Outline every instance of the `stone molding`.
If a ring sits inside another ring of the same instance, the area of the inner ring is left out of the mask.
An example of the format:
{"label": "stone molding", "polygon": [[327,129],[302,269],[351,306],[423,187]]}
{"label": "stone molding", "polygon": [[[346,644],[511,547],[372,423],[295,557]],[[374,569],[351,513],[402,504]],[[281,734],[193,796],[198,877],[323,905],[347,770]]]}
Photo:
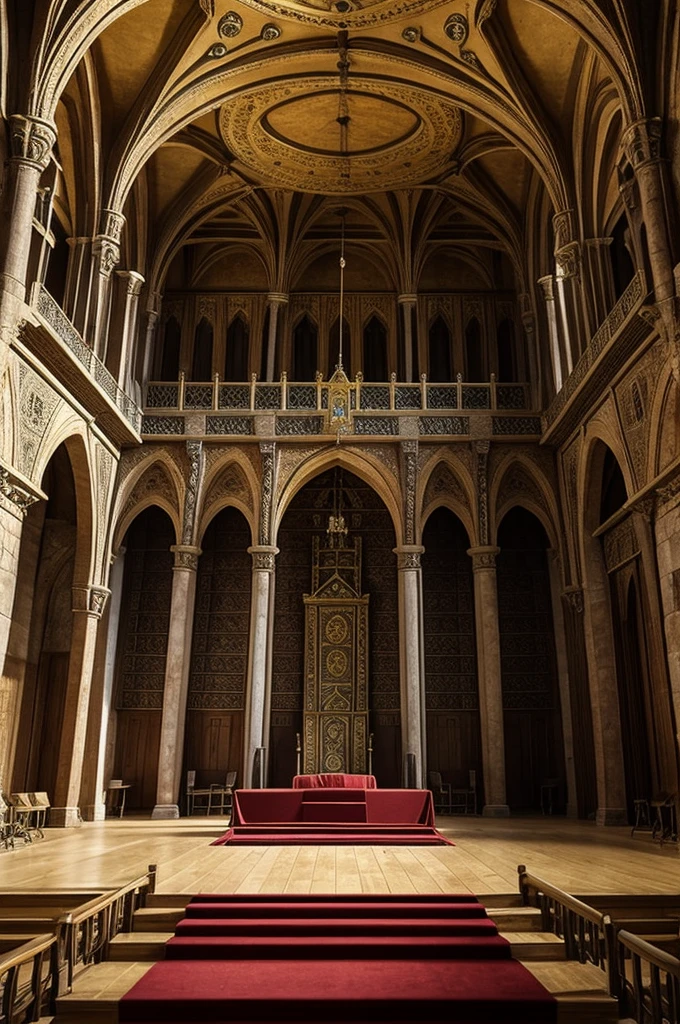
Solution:
{"label": "stone molding", "polygon": [[85,586],[73,586],[72,593],[73,602],[72,609],[74,613],[84,613],[96,618],[100,619],[104,611],[111,591],[107,588],[96,585],[87,585]]}
{"label": "stone molding", "polygon": [[10,119],[11,125],[11,142],[13,158],[29,165],[43,172],[48,167],[57,138],[56,128],[53,124],[38,118],[21,115],[12,115]]}
{"label": "stone molding", "polygon": [[198,560],[202,552],[202,548],[190,545],[181,544],[171,546],[170,550],[175,556],[173,569],[196,572],[198,567]]}
{"label": "stone molding", "polygon": [[247,549],[252,558],[252,565],[253,571],[264,571],[271,572],[275,571],[276,563],[276,556],[279,552],[280,548],[270,545],[257,545],[252,546]]}
{"label": "stone molding", "polygon": [[426,549],[421,545],[406,544],[392,549],[397,556],[398,571],[421,570],[421,556]]}
{"label": "stone molding", "polygon": [[9,470],[0,467],[0,506],[18,518],[23,519],[30,507],[40,499],[39,495],[34,494],[15,480]]}
{"label": "stone molding", "polygon": [[473,547],[467,550],[467,554],[472,558],[472,562],[473,572],[486,571],[496,571],[496,558],[501,549],[497,546],[483,545],[484,546]]}

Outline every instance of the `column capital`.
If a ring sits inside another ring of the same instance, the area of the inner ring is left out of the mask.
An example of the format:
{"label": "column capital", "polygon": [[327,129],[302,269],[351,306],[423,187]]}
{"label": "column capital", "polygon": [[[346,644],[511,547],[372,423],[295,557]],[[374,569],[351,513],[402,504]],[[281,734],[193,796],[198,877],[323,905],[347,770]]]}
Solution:
{"label": "column capital", "polygon": [[42,172],[48,167],[57,138],[57,130],[55,125],[39,118],[17,114],[10,117],[11,127],[11,143],[13,159],[29,165]]}
{"label": "column capital", "polygon": [[635,171],[646,164],[661,160],[661,146],[663,130],[663,120],[659,117],[639,119],[623,129],[621,139],[623,148],[629,162]]}
{"label": "column capital", "polygon": [[271,572],[275,570],[275,559],[280,549],[272,545],[252,545],[246,551],[251,555],[253,564],[253,570]]}
{"label": "column capital", "polygon": [[17,477],[7,469],[0,467],[0,506],[14,515],[19,519],[23,519],[31,506],[42,498],[47,498],[42,492],[34,493]]}
{"label": "column capital", "polygon": [[580,275],[581,255],[581,244],[573,240],[555,252],[555,257],[557,268],[557,274],[558,278],[563,279],[575,278]]}
{"label": "column capital", "polygon": [[196,546],[182,544],[171,546],[170,551],[175,555],[173,569],[196,572],[198,565],[198,559],[202,553],[202,549]]}
{"label": "column capital", "polygon": [[397,301],[399,305],[416,305],[417,303],[418,297],[417,293],[404,293],[397,296]]}
{"label": "column capital", "polygon": [[79,586],[75,585],[72,589],[72,596],[73,602],[72,609],[74,613],[83,613],[97,619],[100,619],[104,611],[108,599],[111,591],[107,588],[95,585],[91,585]]}
{"label": "column capital", "polygon": [[406,544],[397,547],[393,549],[393,553],[397,555],[398,568],[400,571],[405,570],[420,570],[421,566],[421,555],[426,551],[422,545]]}
{"label": "column capital", "polygon": [[563,600],[571,607],[573,611],[580,615],[584,613],[584,599],[583,588],[577,584],[565,588],[562,593]]}
{"label": "column capital", "polygon": [[483,546],[473,547],[467,550],[467,554],[472,558],[473,564],[473,572],[495,570],[496,568],[496,558],[501,549],[497,546],[485,545]]}
{"label": "column capital", "polygon": [[274,305],[286,305],[289,301],[289,295],[285,293],[273,292],[267,293],[267,303]]}
{"label": "column capital", "polygon": [[591,238],[584,239],[584,245],[588,247],[598,248],[596,247],[610,248],[614,241],[613,237],[595,237]]}
{"label": "column capital", "polygon": [[117,270],[115,275],[122,279],[127,281],[126,289],[129,296],[134,297],[139,295],[145,282],[145,278],[139,272],[132,270]]}
{"label": "column capital", "polygon": [[542,291],[544,299],[547,301],[554,301],[555,298],[554,289],[555,280],[553,275],[549,274],[538,279],[537,283],[540,287]]}

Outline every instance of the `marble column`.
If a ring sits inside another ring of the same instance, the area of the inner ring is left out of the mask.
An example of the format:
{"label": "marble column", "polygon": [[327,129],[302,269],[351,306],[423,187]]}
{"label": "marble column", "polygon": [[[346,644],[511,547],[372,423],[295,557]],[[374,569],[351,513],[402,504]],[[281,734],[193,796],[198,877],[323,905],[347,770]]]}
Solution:
{"label": "marble column", "polygon": [[259,748],[268,746],[268,725],[271,683],[275,572],[275,561],[279,548],[269,545],[258,545],[249,548],[248,552],[252,557],[252,581],[249,650],[246,703],[245,742],[244,746],[243,785],[247,787],[253,784],[253,768],[255,751]]}
{"label": "marble column", "polygon": [[421,555],[424,551],[423,546],[408,544],[393,549],[398,561],[398,587],[400,654],[400,689],[402,744],[402,767],[408,753],[415,756],[415,787],[420,788],[424,785],[426,760],[424,668]]}
{"label": "marble column", "polygon": [[125,548],[121,548],[113,563],[109,578],[110,597],[108,601],[98,639],[94,668],[84,772],[88,775],[83,781],[82,815],[85,820],[95,821],[104,820],[106,815],[105,792],[107,781],[105,777],[107,745],[113,693],[116,656],[123,588]]}
{"label": "marble column", "polygon": [[406,382],[412,382],[414,378],[413,355],[413,313],[417,306],[417,294],[403,294],[398,296],[397,300],[402,309],[404,333],[404,343],[405,347],[404,358],[404,378]]}
{"label": "marble column", "polygon": [[562,362],[562,347],[560,343],[560,337],[555,299],[555,283],[552,275],[548,275],[538,280],[545,301],[549,335],[553,378],[556,393],[560,391],[563,385],[564,377]]}
{"label": "marble column", "polygon": [[486,816],[502,817],[510,815],[506,799],[505,748],[500,643],[497,590],[496,557],[500,549],[493,546],[480,546],[467,550],[473,562],[476,637],[479,689],[480,715],[485,802],[482,814]]}
{"label": "marble column", "polygon": [[[147,310],[147,321],[144,346],[145,345],[141,384],[144,389],[156,371],[154,366],[156,338],[159,321],[159,314],[154,310]],[[160,365],[156,372],[160,373]]]}
{"label": "marble column", "polygon": [[57,774],[50,815],[50,825],[58,827],[78,826],[81,822],[79,804],[87,731],[90,695],[99,623],[109,594],[106,588],[91,586],[73,586],[73,626],[67,685],[59,746]]}
{"label": "marble column", "polygon": [[120,349],[117,365],[112,371],[120,388],[129,393],[134,375],[134,366],[135,362],[134,343],[136,333],[139,298],[144,282],[144,276],[134,271],[116,271],[124,286],[124,307],[122,313]]}
{"label": "marble column", "polygon": [[159,756],[156,804],[151,817],[157,819],[178,818],[187,697],[192,641],[198,559],[201,553],[200,548],[184,544],[171,547],[175,555],[165,673]]}
{"label": "marble column", "polygon": [[281,293],[269,293],[267,296],[267,301],[269,313],[269,323],[267,345],[266,376],[267,381],[274,381],[276,349],[278,330],[279,311],[282,306],[288,303],[288,295]]}

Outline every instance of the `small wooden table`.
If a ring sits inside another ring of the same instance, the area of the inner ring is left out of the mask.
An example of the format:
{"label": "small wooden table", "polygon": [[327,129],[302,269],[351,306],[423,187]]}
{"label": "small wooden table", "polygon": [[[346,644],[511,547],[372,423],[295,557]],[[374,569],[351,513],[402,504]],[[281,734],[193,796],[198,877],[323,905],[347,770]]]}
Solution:
{"label": "small wooden table", "polygon": [[[107,788],[107,798],[106,802],[107,808],[107,814],[113,816],[123,817],[126,798],[126,792],[133,784],[121,784],[110,784]],[[114,802],[114,794],[116,794],[115,803]]]}

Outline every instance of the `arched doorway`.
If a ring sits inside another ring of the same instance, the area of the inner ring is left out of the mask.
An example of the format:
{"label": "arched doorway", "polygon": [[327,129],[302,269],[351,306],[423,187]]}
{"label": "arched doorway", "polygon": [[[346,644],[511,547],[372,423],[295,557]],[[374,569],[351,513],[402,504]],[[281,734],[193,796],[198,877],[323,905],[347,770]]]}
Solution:
{"label": "arched doorway", "polygon": [[30,507],[23,528],[14,611],[7,660],[13,662],[16,677],[23,682],[19,725],[11,785],[14,791],[46,791],[54,803],[68,683],[73,623],[73,589],[79,526],[75,483],[71,460],[65,444],[54,452],[41,483],[49,500]]}
{"label": "arched doorway", "polygon": [[456,788],[468,788],[470,769],[476,772],[478,806],[482,806],[482,763],[472,561],[467,553],[470,543],[466,529],[456,515],[445,507],[439,507],[428,518],[423,534],[422,574],[424,626],[425,691],[428,770],[440,772],[444,780]]}
{"label": "arched doorway", "polygon": [[337,468],[324,472],[307,483],[290,502],[279,528],[275,604],[269,764],[269,783],[273,786],[289,786],[296,769],[296,734],[302,733],[305,650],[305,608],[303,596],[311,593],[314,537],[325,542],[329,518],[337,501],[341,503],[348,530],[348,547],[358,538],[361,543],[361,592],[369,597],[368,679],[369,729],[374,735],[373,769],[381,786],[400,786],[401,738],[399,652],[399,631],[396,558],[393,553],[396,542],[392,519],[382,500],[368,484],[350,472]]}
{"label": "arched doorway", "polygon": [[187,706],[184,761],[186,769],[199,771],[199,784],[223,783],[228,771],[238,771],[240,780],[242,761],[249,641],[252,565],[247,549],[251,542],[250,528],[243,514],[232,506],[218,512],[208,527],[201,542],[202,553],[199,559]]}
{"label": "arched doorway", "polygon": [[548,538],[540,521],[525,508],[515,507],[504,516],[498,531],[497,581],[504,721],[507,802],[511,810],[541,809],[541,787],[551,783],[558,798],[552,804],[561,810],[566,804],[564,755],[550,580],[547,559]]}
{"label": "arched doorway", "polygon": [[113,775],[131,785],[126,803],[131,809],[152,809],[156,801],[158,762],[173,578],[173,554],[170,549],[176,543],[174,526],[167,513],[154,505],[139,514],[129,528],[124,539],[125,561],[115,679],[114,720],[109,734],[115,735]]}

